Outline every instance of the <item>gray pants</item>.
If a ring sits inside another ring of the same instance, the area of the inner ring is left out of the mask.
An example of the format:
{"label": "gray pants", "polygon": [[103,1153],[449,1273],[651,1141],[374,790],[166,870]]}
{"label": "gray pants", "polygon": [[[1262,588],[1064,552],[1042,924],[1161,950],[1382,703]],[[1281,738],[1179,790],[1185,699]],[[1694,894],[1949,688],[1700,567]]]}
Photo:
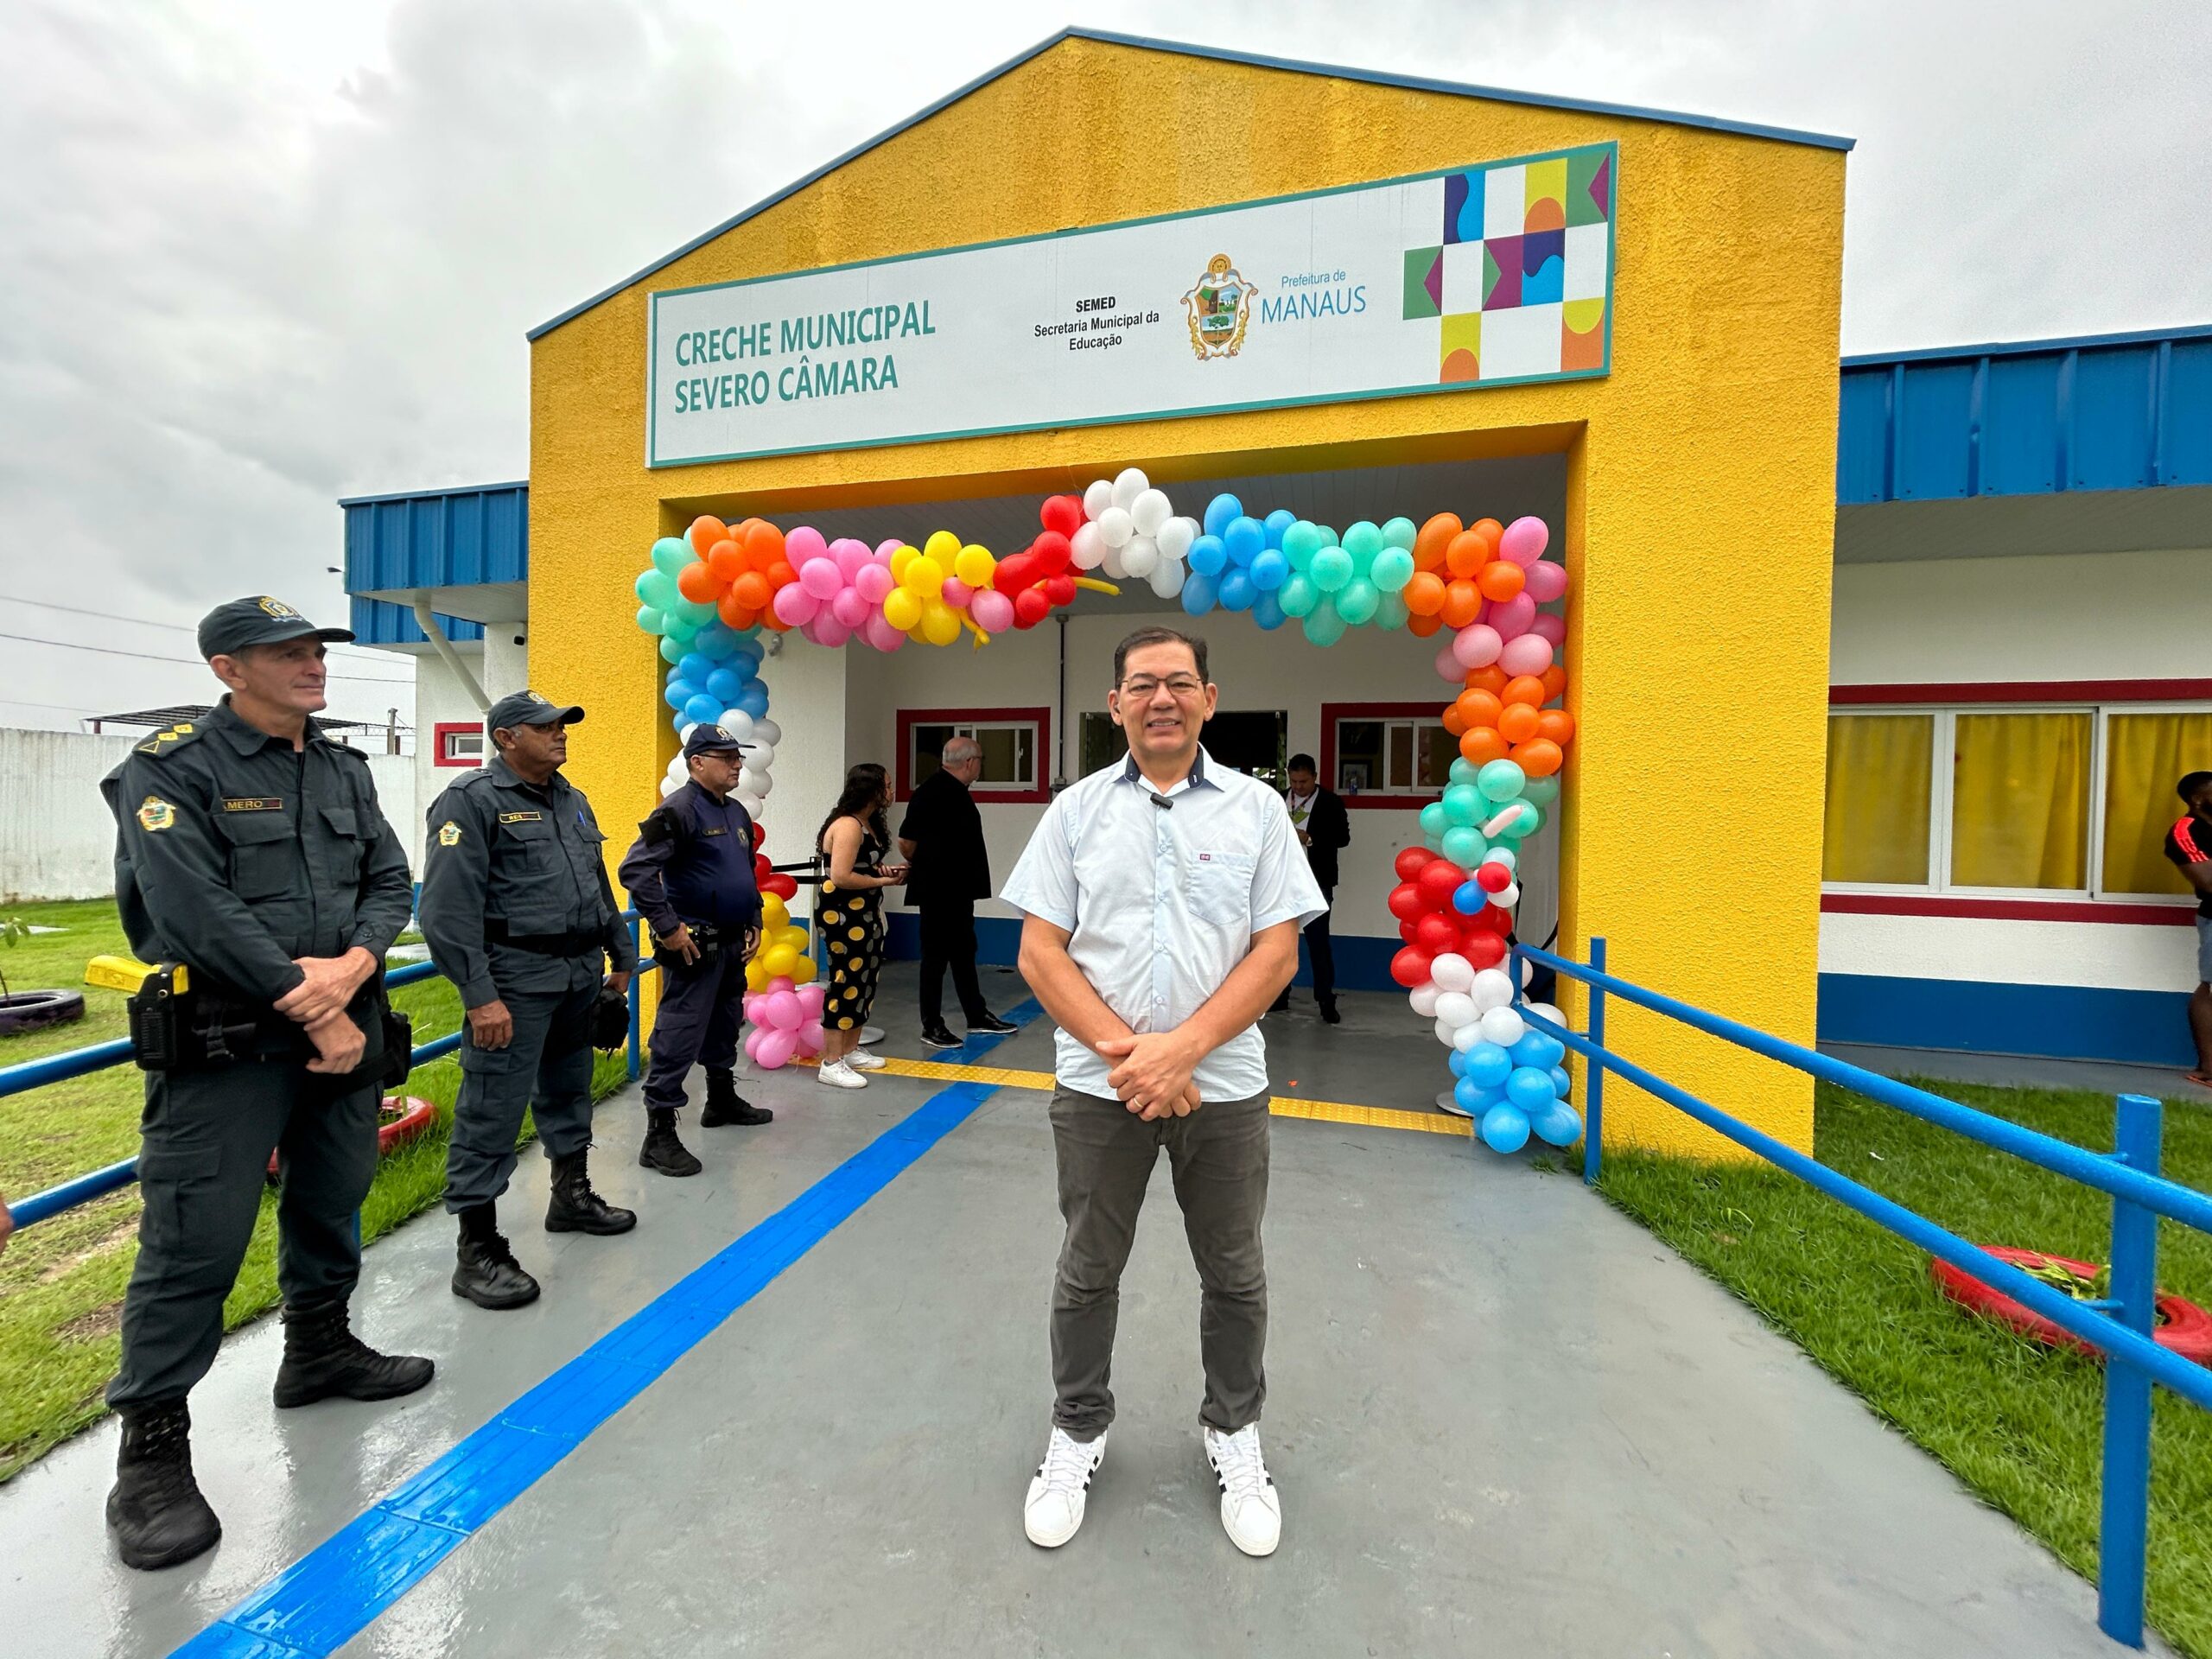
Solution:
{"label": "gray pants", "polygon": [[1261,1231],[1268,1188],[1269,1133],[1267,1096],[1205,1105],[1187,1117],[1142,1122],[1122,1104],[1059,1088],[1051,1103],[1061,1212],[1067,1225],[1051,1302],[1051,1350],[1056,1395],[1053,1422],[1079,1441],[1095,1440],[1113,1420],[1115,1402],[1109,1384],[1118,1312],[1118,1289],[1152,1171],[1164,1147],[1201,1287],[1199,1332],[1205,1391],[1199,1420],[1224,1433],[1258,1421],[1266,1395],[1263,1361],[1268,1313]]}
{"label": "gray pants", "polygon": [[460,1054],[462,1078],[454,1109],[447,1173],[446,1210],[454,1212],[496,1199],[505,1191],[518,1161],[516,1146],[526,1108],[533,1116],[538,1140],[550,1157],[564,1156],[591,1145],[593,1050],[589,1046],[591,1014],[603,982],[595,958],[575,964],[575,982],[567,991],[502,991],[501,998],[513,1019],[512,1039],[504,1050],[478,1048],[466,1024]]}
{"label": "gray pants", "polygon": [[732,1070],[735,1065],[746,984],[745,964],[741,949],[718,948],[710,962],[692,967],[662,968],[663,984],[651,1037],[651,1062],[642,1091],[648,1108],[682,1108],[686,1103],[684,1082],[695,1062],[712,1070]]}
{"label": "gray pants", "polygon": [[182,1398],[207,1371],[219,1346],[224,1302],[235,1281],[257,1218],[271,1150],[280,1154],[278,1279],[286,1304],[301,1308],[348,1300],[358,1280],[360,1254],[355,1216],[376,1173],[378,1089],[372,1085],[337,1089],[297,1060],[271,1058],[205,1071],[148,1074],[138,1173],[143,1205],[139,1250],[124,1302],[121,1363],[106,1396],[116,1408]]}

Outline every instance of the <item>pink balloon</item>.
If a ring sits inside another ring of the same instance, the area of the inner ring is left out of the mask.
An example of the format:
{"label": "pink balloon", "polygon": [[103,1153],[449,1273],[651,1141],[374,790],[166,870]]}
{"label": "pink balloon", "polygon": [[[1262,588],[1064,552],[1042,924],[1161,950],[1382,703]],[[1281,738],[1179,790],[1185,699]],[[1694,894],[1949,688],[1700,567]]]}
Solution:
{"label": "pink balloon", "polygon": [[817,982],[798,988],[796,994],[799,998],[804,1011],[808,1020],[817,1023],[821,1020],[826,1003],[826,988]]}
{"label": "pink balloon", "polygon": [[807,560],[824,555],[827,551],[827,543],[818,531],[812,527],[802,525],[786,533],[784,558],[796,569],[802,569]]}
{"label": "pink balloon", "polygon": [[1456,640],[1455,636],[1445,639],[1440,648],[1435,659],[1435,671],[1440,678],[1455,684],[1462,683],[1467,671],[1459,662],[1454,653]]}
{"label": "pink balloon", "polygon": [[868,607],[879,607],[895,585],[887,567],[881,564],[871,563],[862,567],[854,576],[853,588]]}
{"label": "pink balloon", "polygon": [[979,626],[988,632],[995,633],[1005,632],[1014,625],[1015,609],[1012,597],[994,589],[981,589],[975,592],[969,603],[969,610]]}
{"label": "pink balloon", "polygon": [[892,626],[879,612],[868,618],[863,625],[861,634],[866,644],[879,651],[888,653],[899,651],[907,641],[907,636]]}
{"label": "pink balloon", "polygon": [[1555,613],[1543,613],[1539,614],[1532,624],[1529,631],[1530,634],[1544,639],[1554,647],[1554,652],[1564,644],[1567,630],[1566,618]]}
{"label": "pink balloon", "polygon": [[764,1011],[766,1025],[778,1029],[792,1030],[804,1023],[803,1006],[793,991],[781,990],[772,994],[766,998]]}
{"label": "pink balloon", "polygon": [[835,596],[847,583],[836,559],[825,554],[810,559],[798,569],[800,585],[817,601],[826,601]]}
{"label": "pink balloon", "polygon": [[1543,520],[1534,516],[1525,516],[1507,525],[1501,535],[1498,550],[1503,558],[1525,569],[1541,558],[1548,543],[1548,530]]}
{"label": "pink balloon", "polygon": [[857,629],[863,624],[873,608],[868,602],[855,588],[849,587],[841,590],[830,602],[830,613],[849,632]]}
{"label": "pink balloon", "polygon": [[753,1058],[764,1070],[777,1070],[789,1064],[798,1046],[798,1031],[771,1027],[756,1032]]}
{"label": "pink balloon", "polygon": [[1524,592],[1508,601],[1493,606],[1485,621],[1503,640],[1510,640],[1528,632],[1536,615],[1536,602]]}
{"label": "pink balloon", "polygon": [[1503,643],[1497,632],[1487,625],[1477,622],[1458,631],[1451,645],[1452,654],[1462,671],[1481,668],[1500,660],[1500,651]]}
{"label": "pink balloon", "polygon": [[871,551],[865,543],[854,538],[844,537],[830,544],[830,550],[845,582],[849,585],[861,566],[872,561]]}
{"label": "pink balloon", "polygon": [[791,582],[777,590],[772,602],[777,618],[789,626],[800,626],[812,620],[821,606],[821,601],[807,590],[801,582]]}
{"label": "pink balloon", "polygon": [[779,976],[772,980],[766,988],[766,994],[771,995],[781,992],[794,992],[797,988],[793,981],[787,976]]}
{"label": "pink balloon", "polygon": [[830,649],[842,648],[853,636],[854,629],[842,622],[830,610],[826,609],[817,616],[813,626],[812,637],[817,644]]}
{"label": "pink balloon", "polygon": [[1527,567],[1524,592],[1540,604],[1550,602],[1562,597],[1567,590],[1568,576],[1563,566],[1554,562],[1540,561]]}
{"label": "pink balloon", "polygon": [[947,576],[943,583],[942,596],[947,604],[956,609],[967,607],[975,591],[957,578]]}
{"label": "pink balloon", "polygon": [[1501,667],[1510,676],[1540,676],[1552,663],[1554,653],[1551,642],[1532,632],[1506,642],[1497,659]]}
{"label": "pink balloon", "polygon": [[819,1053],[824,1046],[826,1037],[824,1027],[818,1018],[802,1027],[798,1033],[798,1052],[810,1056]]}
{"label": "pink balloon", "polygon": [[893,537],[885,539],[878,543],[874,555],[875,561],[887,566],[892,556],[899,548],[906,544],[900,537]]}

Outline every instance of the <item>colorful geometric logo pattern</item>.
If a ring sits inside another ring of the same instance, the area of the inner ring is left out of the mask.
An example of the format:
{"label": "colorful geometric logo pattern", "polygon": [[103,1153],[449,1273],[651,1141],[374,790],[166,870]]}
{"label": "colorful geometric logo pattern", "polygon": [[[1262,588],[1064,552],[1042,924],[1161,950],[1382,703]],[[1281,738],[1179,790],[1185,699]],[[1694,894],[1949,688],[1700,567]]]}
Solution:
{"label": "colorful geometric logo pattern", "polygon": [[1605,372],[1607,366],[1605,321],[1611,290],[1615,148],[1605,143],[1541,159],[1508,162],[1446,175],[1440,241],[1405,251],[1402,320],[1440,322],[1439,380],[1445,384],[1493,382]]}

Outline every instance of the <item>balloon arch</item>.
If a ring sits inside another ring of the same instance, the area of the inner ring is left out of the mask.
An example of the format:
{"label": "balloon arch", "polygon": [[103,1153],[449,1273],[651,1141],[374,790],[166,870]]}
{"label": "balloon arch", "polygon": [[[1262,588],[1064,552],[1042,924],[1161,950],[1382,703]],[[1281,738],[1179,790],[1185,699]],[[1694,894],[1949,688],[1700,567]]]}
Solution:
{"label": "balloon arch", "polygon": [[[1231,494],[1215,495],[1200,519],[1177,516],[1166,494],[1135,467],[1041,504],[1040,531],[1027,548],[1001,558],[942,529],[915,547],[894,537],[874,546],[751,518],[735,524],[701,516],[683,536],[661,538],[636,583],[639,627],[658,639],[676,728],[718,721],[749,746],[736,792],[760,829],[780,736],[760,672],[762,632],[794,632],[823,646],[987,645],[995,633],[1031,629],[1085,588],[1118,594],[1120,582],[1141,580],[1194,618],[1217,608],[1249,613],[1263,631],[1295,622],[1313,645],[1329,646],[1353,626],[1376,626],[1438,639],[1435,669],[1457,690],[1441,716],[1460,747],[1440,795],[1420,812],[1425,845],[1400,852],[1389,906],[1403,940],[1390,971],[1449,1052],[1455,1100],[1496,1151],[1517,1151],[1532,1135],[1563,1147],[1581,1133],[1559,1042],[1522,1020],[1507,961],[1522,842],[1545,823],[1575,723],[1565,709],[1564,617],[1539,608],[1567,594],[1567,571],[1546,555],[1550,533],[1541,518],[1359,522],[1338,532],[1281,510],[1255,517]],[[797,887],[755,847],[766,911],[761,950],[748,969],[747,1053],[768,1070],[820,1050],[823,996],[804,929],[792,925],[786,904]],[[663,794],[685,781],[681,757],[670,764]]]}

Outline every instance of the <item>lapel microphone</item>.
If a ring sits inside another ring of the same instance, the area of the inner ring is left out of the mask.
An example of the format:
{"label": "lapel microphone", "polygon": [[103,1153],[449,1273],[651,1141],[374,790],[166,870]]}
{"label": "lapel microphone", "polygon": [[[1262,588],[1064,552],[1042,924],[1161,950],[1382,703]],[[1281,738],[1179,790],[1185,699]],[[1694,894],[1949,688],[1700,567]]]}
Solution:
{"label": "lapel microphone", "polygon": [[1164,810],[1172,810],[1173,802],[1166,797],[1155,792],[1150,795],[1151,804]]}

